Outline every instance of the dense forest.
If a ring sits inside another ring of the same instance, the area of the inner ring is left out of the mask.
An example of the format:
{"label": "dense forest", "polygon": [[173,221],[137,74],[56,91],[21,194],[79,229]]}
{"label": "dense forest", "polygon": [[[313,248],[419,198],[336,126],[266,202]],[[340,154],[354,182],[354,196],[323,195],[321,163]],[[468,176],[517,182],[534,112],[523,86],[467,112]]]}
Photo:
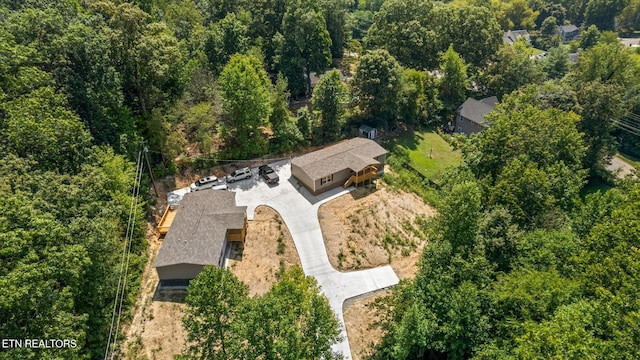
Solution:
{"label": "dense forest", "polygon": [[[0,189],[0,333],[5,338],[77,339],[77,348],[1,350],[0,359],[102,358],[109,334],[113,306],[119,289],[123,248],[131,248],[124,308],[133,303],[145,259],[144,218],[146,203],[134,199],[139,190],[145,196],[148,179],[138,189],[139,171],[134,164],[145,139],[156,175],[175,173],[187,167],[207,168],[219,161],[288,153],[309,145],[326,144],[352,135],[361,123],[385,129],[444,126],[467,96],[497,96],[502,102],[491,116],[493,126],[464,145],[464,164],[450,173],[438,205],[440,214],[429,229],[432,239],[423,256],[417,278],[400,286],[380,305],[386,337],[375,358],[636,358],[640,351],[639,273],[640,188],[629,180],[606,192],[584,196],[583,185],[597,178],[608,180],[604,162],[619,149],[639,156],[640,139],[614,129],[610,121],[631,112],[640,113],[640,52],[621,45],[616,36],[640,31],[640,0],[457,0],[450,2],[423,0],[64,0],[0,0]],[[533,43],[503,44],[502,33],[511,29],[529,29]],[[563,45],[556,29],[563,24],[576,24],[584,30],[578,39]],[[549,53],[544,59],[534,56],[539,49]],[[570,62],[568,53],[578,53],[577,63]],[[330,69],[315,84],[312,79]]]}

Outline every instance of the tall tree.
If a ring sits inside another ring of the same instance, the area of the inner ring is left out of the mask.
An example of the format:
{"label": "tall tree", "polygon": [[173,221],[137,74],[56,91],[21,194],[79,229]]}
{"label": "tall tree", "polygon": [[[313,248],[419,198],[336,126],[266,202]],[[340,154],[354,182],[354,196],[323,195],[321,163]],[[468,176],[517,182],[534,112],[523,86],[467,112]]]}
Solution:
{"label": "tall tree", "polygon": [[585,25],[596,25],[601,30],[615,30],[614,27],[615,19],[627,5],[630,1],[626,0],[589,0],[587,3],[584,16]]}
{"label": "tall tree", "polygon": [[568,57],[568,50],[564,47],[556,47],[549,49],[548,55],[543,59],[541,61],[542,70],[546,72],[548,79],[561,79],[564,75],[568,73],[570,69],[570,65]]}
{"label": "tall tree", "polygon": [[348,94],[348,90],[346,84],[341,80],[339,71],[334,69],[322,76],[315,89],[313,94],[312,101],[313,109],[319,113],[319,124],[315,141],[322,144],[325,143],[335,141],[339,138],[341,134],[340,130],[342,126],[345,110],[345,104]]}
{"label": "tall tree", "polygon": [[560,36],[558,32],[558,25],[557,20],[554,16],[550,16],[545,19],[542,23],[540,29],[540,33],[536,41],[536,46],[545,50],[555,47],[559,46],[561,41]]}
{"label": "tall tree", "polygon": [[365,42],[370,49],[381,48],[385,49],[405,66],[418,69],[433,68],[437,63],[437,54],[439,50],[438,36],[431,26],[431,13],[433,6],[432,2],[421,0],[386,0],[379,11],[374,15],[373,22],[367,34]]}
{"label": "tall tree", "polygon": [[288,107],[290,94],[289,95],[287,80],[279,73],[277,79],[272,97],[272,112],[269,119],[273,132],[272,145],[272,149],[279,152],[288,152],[294,150],[303,141],[303,136],[291,117],[291,113]]}
{"label": "tall tree", "polygon": [[42,87],[4,104],[5,117],[1,130],[2,137],[8,141],[10,152],[24,158],[29,157],[35,159],[39,168],[50,170],[57,170],[61,172],[74,173],[79,170],[92,139],[77,115],[68,109],[64,96],[57,94],[51,87]]}
{"label": "tall tree", "polygon": [[443,53],[440,60],[440,69],[442,73],[442,78],[439,85],[441,97],[446,111],[452,111],[462,104],[466,98],[467,87],[469,83],[467,75],[467,70],[468,66],[458,53],[453,50],[453,46],[451,44],[445,53]]}
{"label": "tall tree", "polygon": [[289,1],[283,20],[281,42],[281,47],[277,58],[278,68],[287,78],[289,82],[289,88],[294,96],[311,93],[311,72],[322,73],[331,63],[331,38],[326,26],[325,20],[318,6],[301,0]]}
{"label": "tall tree", "polygon": [[[504,99],[488,117],[492,125],[473,140],[470,147],[464,150],[465,158],[471,170],[477,178],[483,178],[492,187],[489,191],[488,203],[492,206],[504,206],[511,210],[518,224],[530,226],[540,226],[547,213],[557,207],[567,209],[574,204],[584,181],[585,172],[581,167],[586,148],[581,134],[576,127],[579,118],[575,113],[562,111],[555,108],[549,108],[542,110],[525,97],[518,94],[514,94]],[[505,142],[511,146],[505,147]]]}
{"label": "tall tree", "polygon": [[204,45],[204,50],[207,56],[209,63],[211,69],[219,73],[229,60],[231,56],[237,53],[246,53],[249,47],[248,28],[248,14],[242,14],[243,16],[236,15],[235,13],[230,13],[220,21],[210,25]]}
{"label": "tall tree", "polygon": [[305,275],[300,267],[296,266],[283,273],[281,280],[272,287],[270,291],[256,301],[249,311],[246,323],[248,332],[247,337],[248,343],[247,358],[255,359],[259,358],[292,360],[301,359],[338,359],[342,357],[332,351],[331,346],[340,339],[340,335],[338,322],[326,298],[320,294],[320,290],[315,280]]}
{"label": "tall tree", "polygon": [[385,50],[373,50],[362,56],[356,70],[353,82],[354,93],[358,98],[358,105],[366,118],[371,119],[385,128],[395,123],[395,112],[397,108],[402,88],[402,69],[394,57]]}
{"label": "tall tree", "polygon": [[236,54],[232,56],[229,62],[224,68],[219,78],[218,87],[223,99],[224,112],[229,116],[231,127],[236,129],[228,140],[235,139],[236,155],[245,158],[256,156],[264,153],[268,144],[266,138],[262,135],[261,127],[267,124],[268,117],[271,112],[270,99],[270,91],[271,85],[261,63],[257,58],[245,55]]}
{"label": "tall tree", "polygon": [[512,0],[506,1],[492,0],[491,3],[497,18],[504,31],[511,29],[524,29],[533,30],[536,26],[535,22],[538,17],[539,13],[538,11],[534,11],[526,0]]}
{"label": "tall tree", "polygon": [[164,23],[150,22],[149,15],[134,5],[125,2],[117,7],[109,22],[113,29],[112,36],[112,47],[117,50],[114,55],[114,61],[123,78],[123,90],[125,102],[136,114],[146,116],[156,107],[161,105],[165,100],[172,100],[181,94],[184,81],[182,70],[183,58],[176,39]]}
{"label": "tall tree", "polygon": [[187,299],[187,314],[183,320],[189,339],[193,344],[182,358],[215,359],[283,359],[287,360],[308,359],[336,359],[340,357],[331,350],[332,345],[340,339],[339,324],[326,298],[319,293],[320,289],[313,278],[305,276],[300,267],[294,267],[283,273],[281,278],[263,297],[247,298],[247,287],[228,271],[212,267],[208,267],[191,282]]}
{"label": "tall tree", "polygon": [[189,346],[188,353],[190,357],[200,359],[240,359],[243,338],[238,329],[240,324],[243,308],[248,300],[248,289],[247,285],[238,280],[228,269],[223,270],[214,266],[207,266],[189,285],[189,292],[186,300],[187,308],[183,323],[188,335]]}
{"label": "tall tree", "polygon": [[485,78],[482,82],[486,88],[484,92],[488,95],[495,95],[501,97],[525,85],[539,83],[544,79],[544,75],[540,68],[540,64],[530,59],[531,51],[530,47],[522,41],[517,41],[513,46],[506,44],[496,53],[491,63],[487,68],[483,75]]}
{"label": "tall tree", "polygon": [[449,45],[453,45],[454,50],[469,64],[476,67],[484,67],[503,42],[502,37],[503,33],[492,11],[486,6],[449,3],[451,4],[437,4],[433,7],[431,24],[438,37],[438,52],[445,52]]}
{"label": "tall tree", "polygon": [[637,97],[640,90],[636,85],[640,76],[638,71],[630,60],[628,51],[618,43],[614,44],[600,43],[582,53],[570,79],[575,90],[582,108],[580,112],[582,119],[579,125],[581,130],[585,133],[588,147],[588,153],[585,159],[585,166],[589,168],[593,175],[602,173],[605,159],[615,153],[614,140],[611,134],[612,126],[609,120],[617,119],[629,110]]}
{"label": "tall tree", "polygon": [[437,84],[437,79],[432,75],[426,72],[413,69],[405,69],[403,73],[403,83],[402,98],[400,103],[399,116],[404,123],[411,125],[419,125],[436,124],[440,122],[440,116],[439,114],[443,107],[439,95]]}
{"label": "tall tree", "polygon": [[350,33],[351,29],[348,9],[354,5],[354,0],[322,0],[319,5],[323,10],[327,29],[329,33],[331,41],[331,54],[333,58],[342,58],[345,45],[350,38]]}
{"label": "tall tree", "polygon": [[597,44],[600,37],[601,33],[596,25],[591,25],[581,33],[579,39],[580,43],[580,47],[584,50],[592,47]]}

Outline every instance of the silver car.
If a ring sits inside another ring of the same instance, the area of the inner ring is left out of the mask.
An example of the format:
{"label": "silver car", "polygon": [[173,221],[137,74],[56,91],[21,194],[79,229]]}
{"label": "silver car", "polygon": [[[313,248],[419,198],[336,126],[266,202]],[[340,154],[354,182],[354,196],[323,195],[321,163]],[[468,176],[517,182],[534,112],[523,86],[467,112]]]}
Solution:
{"label": "silver car", "polygon": [[244,168],[238,169],[234,171],[226,177],[227,182],[232,183],[240,180],[247,179],[252,177],[252,174],[250,168],[246,167]]}

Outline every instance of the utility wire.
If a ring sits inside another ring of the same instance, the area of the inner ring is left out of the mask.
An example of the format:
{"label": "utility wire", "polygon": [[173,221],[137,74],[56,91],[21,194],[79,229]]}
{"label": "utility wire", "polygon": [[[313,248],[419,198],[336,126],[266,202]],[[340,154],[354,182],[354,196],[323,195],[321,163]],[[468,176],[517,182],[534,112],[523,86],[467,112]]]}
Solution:
{"label": "utility wire", "polygon": [[[138,205],[138,200],[139,196],[141,179],[143,171],[143,165],[141,162],[139,174],[136,185],[134,185],[134,189],[137,189],[134,197],[135,201],[135,205],[133,209],[133,213],[131,230],[130,235],[128,241],[128,247],[123,279],[123,283],[122,290],[120,293],[120,300],[118,312],[118,319],[116,325],[114,340],[114,346],[117,346],[117,341],[122,311],[122,307],[124,298],[127,280],[130,257],[133,240],[133,236],[135,228],[135,223]],[[115,355],[115,350],[112,354],[112,360]]]}
{"label": "utility wire", "polygon": [[[118,301],[118,297],[120,296],[121,286],[123,282],[124,269],[125,265],[125,259],[128,263],[127,248],[130,250],[130,242],[129,240],[132,236],[135,223],[135,211],[137,207],[137,198],[139,191],[139,184],[143,166],[141,159],[142,153],[142,149],[140,149],[137,157],[135,177],[134,178],[134,186],[132,190],[132,195],[126,232],[121,261],[120,272],[116,294],[114,300],[114,304],[112,314],[108,340],[105,351],[104,360],[107,360],[112,341],[112,337],[114,334],[114,323],[115,323]],[[119,325],[120,316],[118,311],[118,323]],[[122,286],[122,293],[124,293],[124,286]],[[117,340],[117,332],[115,337]]]}
{"label": "utility wire", "polygon": [[640,137],[640,115],[632,113],[627,113],[619,119],[611,119],[611,122],[619,129],[635,135]]}

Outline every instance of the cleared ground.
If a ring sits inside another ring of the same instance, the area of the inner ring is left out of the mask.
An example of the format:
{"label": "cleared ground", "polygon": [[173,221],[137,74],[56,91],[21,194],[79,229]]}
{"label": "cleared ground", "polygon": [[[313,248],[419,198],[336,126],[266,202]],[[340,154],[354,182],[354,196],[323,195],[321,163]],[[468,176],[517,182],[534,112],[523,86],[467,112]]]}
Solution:
{"label": "cleared ground", "polygon": [[[321,206],[318,213],[330,261],[333,266],[342,271],[370,268],[390,264],[400,279],[414,278],[417,269],[417,262],[426,243],[425,235],[422,230],[427,219],[435,215],[435,209],[425,203],[415,194],[395,190],[385,186],[379,181],[381,189],[369,188],[361,188],[331,201]],[[373,345],[382,339],[383,333],[381,329],[372,327],[378,316],[372,304],[376,299],[388,294],[389,290],[381,290],[373,293],[346,300],[343,306],[343,314],[353,359],[362,359],[365,355],[370,353]]]}
{"label": "cleared ground", "polygon": [[360,188],[348,194],[344,195],[321,206],[318,213],[325,243],[331,264],[338,270],[345,271],[371,268],[390,264],[400,279],[411,278],[415,274],[416,264],[426,240],[423,230],[427,219],[435,214],[435,209],[425,203],[415,194],[391,189],[378,180],[380,189],[368,188]]}
{"label": "cleared ground", "polygon": [[344,303],[344,319],[350,341],[352,357],[353,360],[364,359],[367,355],[371,355],[374,345],[381,340],[384,334],[381,329],[373,326],[375,321],[380,320],[375,308],[372,306],[375,300],[390,294],[390,290],[381,290],[373,293],[360,296],[355,298],[349,299]]}
{"label": "cleared ground", "polygon": [[255,211],[253,220],[249,221],[244,251],[234,246],[228,265],[229,269],[242,281],[248,285],[250,290],[250,296],[265,294],[277,280],[279,273],[295,264],[301,264],[291,236],[286,226],[277,212],[268,206],[258,206]]}
{"label": "cleared ground", "polygon": [[[181,353],[186,343],[186,334],[181,321],[184,315],[186,290],[157,290],[158,280],[157,273],[152,266],[161,244],[156,231],[150,226],[146,237],[149,242],[149,259],[143,275],[140,297],[136,306],[133,310],[133,320],[124,330],[126,337],[122,350],[125,359],[171,360],[177,354]],[[254,220],[248,222],[247,234],[244,251],[233,248],[228,266],[238,278],[249,286],[251,295],[264,294],[277,279],[277,275],[283,265],[285,269],[300,262],[294,244],[288,230],[275,210],[265,206],[256,208]]]}

